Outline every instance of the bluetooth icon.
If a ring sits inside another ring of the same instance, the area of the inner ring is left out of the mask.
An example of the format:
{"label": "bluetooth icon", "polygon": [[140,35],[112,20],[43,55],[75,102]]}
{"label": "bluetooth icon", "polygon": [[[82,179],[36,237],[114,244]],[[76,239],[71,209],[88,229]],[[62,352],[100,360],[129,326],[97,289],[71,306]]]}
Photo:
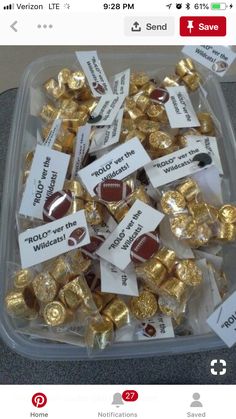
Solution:
{"label": "bluetooth icon", "polygon": [[186,3],[186,9],[189,10],[191,6],[190,3]]}

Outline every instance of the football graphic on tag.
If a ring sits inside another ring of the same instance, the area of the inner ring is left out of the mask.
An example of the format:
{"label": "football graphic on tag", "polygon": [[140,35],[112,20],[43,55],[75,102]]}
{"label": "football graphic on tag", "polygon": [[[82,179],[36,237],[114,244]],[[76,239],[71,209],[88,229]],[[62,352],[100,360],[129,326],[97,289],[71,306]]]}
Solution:
{"label": "football graphic on tag", "polygon": [[101,235],[98,235],[94,236],[90,236],[90,243],[87,244],[81,247],[81,252],[92,258],[94,257],[94,255],[100,246],[101,246],[105,239],[105,237]]}
{"label": "football graphic on tag", "polygon": [[61,190],[63,191],[58,191],[54,193],[49,197],[46,199],[43,210],[43,219],[45,222],[49,222],[57,220],[65,216],[70,208],[72,201],[72,193],[68,190]]}
{"label": "football graphic on tag", "polygon": [[169,92],[166,90],[162,88],[158,88],[154,90],[153,91],[150,95],[150,98],[151,100],[160,104],[162,104],[166,103],[169,99]]}
{"label": "football graphic on tag", "polygon": [[86,234],[86,229],[82,227],[78,227],[80,228],[76,228],[70,235],[68,239],[68,245],[72,247],[72,246],[76,246],[85,238]]}
{"label": "football graphic on tag", "polygon": [[98,184],[94,189],[95,194],[101,199],[107,202],[118,202],[124,200],[128,197],[132,191],[130,187],[124,182],[120,180],[116,179],[108,179]]}
{"label": "football graphic on tag", "polygon": [[150,259],[154,254],[154,253],[158,251],[160,245],[158,237],[156,233],[154,232],[149,232],[139,236],[133,243],[131,247],[130,253],[130,257],[133,262],[136,263],[144,262]]}
{"label": "football graphic on tag", "polygon": [[99,94],[105,94],[105,90],[103,86],[97,82],[93,82],[93,89]]}

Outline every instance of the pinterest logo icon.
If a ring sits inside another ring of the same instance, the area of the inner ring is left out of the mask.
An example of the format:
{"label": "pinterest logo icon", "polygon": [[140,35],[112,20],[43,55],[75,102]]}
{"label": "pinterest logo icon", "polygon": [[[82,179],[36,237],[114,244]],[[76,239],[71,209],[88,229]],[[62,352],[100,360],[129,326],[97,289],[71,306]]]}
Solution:
{"label": "pinterest logo icon", "polygon": [[32,403],[35,407],[40,408],[44,407],[45,406],[47,402],[47,398],[45,394],[41,393],[35,393],[32,398]]}

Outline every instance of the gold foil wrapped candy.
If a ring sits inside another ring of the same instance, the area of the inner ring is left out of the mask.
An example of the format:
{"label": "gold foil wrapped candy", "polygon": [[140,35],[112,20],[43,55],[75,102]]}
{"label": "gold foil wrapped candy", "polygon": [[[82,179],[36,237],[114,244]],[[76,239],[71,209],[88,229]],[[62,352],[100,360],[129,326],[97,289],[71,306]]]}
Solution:
{"label": "gold foil wrapped candy", "polygon": [[157,313],[158,307],[157,300],[154,294],[146,290],[143,290],[138,297],[133,297],[130,302],[130,308],[132,313],[137,319],[142,320],[148,319],[152,317]]}
{"label": "gold foil wrapped candy", "polygon": [[161,285],[160,290],[160,295],[163,295],[171,297],[179,303],[182,303],[187,300],[187,296],[188,286],[177,278],[176,277],[173,277],[169,278]]}
{"label": "gold foil wrapped candy", "polygon": [[166,268],[169,272],[171,271],[174,265],[176,259],[176,255],[174,251],[163,246],[164,247],[160,248],[154,256],[154,258],[160,261]]}
{"label": "gold foil wrapped candy", "polygon": [[193,62],[190,58],[185,58],[181,60],[180,60],[176,66],[175,73],[181,77],[181,78],[188,74],[195,72],[195,66]]}
{"label": "gold foil wrapped candy", "polygon": [[153,257],[149,260],[143,263],[136,266],[135,269],[136,273],[139,278],[143,280],[144,284],[155,293],[158,293],[160,286],[165,279],[167,274],[167,270],[165,266],[159,261]]}
{"label": "gold foil wrapped candy", "polygon": [[89,348],[102,350],[106,348],[108,345],[112,343],[113,337],[113,324],[111,320],[104,316],[102,316],[101,319],[95,319],[90,321],[86,329],[85,336],[85,342]]}
{"label": "gold foil wrapped candy", "polygon": [[78,90],[84,87],[85,83],[85,76],[83,72],[79,71],[72,73],[68,78],[67,82],[70,89],[74,90]]}
{"label": "gold foil wrapped candy", "polygon": [[171,76],[166,76],[162,82],[161,87],[174,87],[179,86],[181,80],[179,76],[177,75],[169,75]]}
{"label": "gold foil wrapped candy", "polygon": [[57,284],[54,278],[47,272],[42,272],[37,275],[32,281],[32,285],[35,295],[39,301],[43,303],[47,303],[53,301],[56,296],[58,288]]}
{"label": "gold foil wrapped candy", "polygon": [[133,84],[138,87],[142,87],[143,86],[147,83],[149,82],[149,77],[146,73],[142,72],[137,72],[139,73],[132,73],[130,79],[131,84]]}
{"label": "gold foil wrapped candy", "polygon": [[236,206],[234,206],[229,204],[225,204],[227,205],[224,205],[220,208],[218,213],[219,215],[219,219],[222,223],[233,224],[231,223],[236,223]]}
{"label": "gold foil wrapped candy", "polygon": [[177,186],[176,190],[182,194],[187,202],[189,202],[195,199],[196,199],[200,192],[197,182],[196,182],[191,178],[187,178],[184,182]]}
{"label": "gold foil wrapped candy", "polygon": [[210,114],[205,112],[200,112],[196,114],[200,123],[200,127],[197,129],[203,134],[213,135],[214,133],[214,124],[212,118]]}
{"label": "gold foil wrapped candy", "polygon": [[86,219],[88,224],[93,225],[98,225],[103,223],[104,215],[104,210],[102,205],[95,201],[88,201],[90,202],[86,202],[84,207]]}
{"label": "gold foil wrapped candy", "polygon": [[184,196],[180,193],[177,191],[171,190],[164,193],[161,199],[161,206],[164,213],[169,215],[174,213],[183,212],[186,206],[186,202]]}
{"label": "gold foil wrapped candy", "polygon": [[33,292],[31,288],[28,286],[23,289],[24,290],[11,291],[6,295],[5,299],[5,303],[6,309],[8,313],[16,317],[28,318],[28,319],[36,317],[39,310],[39,305]]}
{"label": "gold foil wrapped candy", "polygon": [[170,135],[162,131],[157,131],[155,132],[150,134],[148,138],[148,142],[149,146],[152,151],[160,151],[165,150],[167,149],[173,145],[173,141]]}
{"label": "gold foil wrapped candy", "polygon": [[53,326],[57,326],[61,325],[65,323],[67,319],[67,311],[65,307],[61,302],[57,301],[54,301],[47,304],[46,305],[43,310],[43,316],[45,321],[47,325]]}
{"label": "gold foil wrapped candy", "polygon": [[183,213],[182,214],[178,214],[170,218],[170,224],[171,230],[176,237],[179,238],[183,238],[187,237],[187,233],[186,230],[188,225],[193,223],[194,222],[193,217],[187,214]]}
{"label": "gold foil wrapped candy", "polygon": [[197,266],[195,261],[190,259],[186,259],[184,260],[180,260],[176,266],[175,271],[175,273],[176,277],[187,285],[195,287],[196,286],[200,285],[203,279],[203,275],[201,270]]}
{"label": "gold foil wrapped candy", "polygon": [[102,313],[105,316],[111,320],[117,329],[118,329],[128,324],[130,320],[129,310],[127,306],[124,301],[117,297],[117,298],[113,299],[105,308]]}
{"label": "gold foil wrapped candy", "polygon": [[231,242],[236,240],[236,227],[234,224],[224,223],[219,223],[217,230],[216,236],[217,240],[225,242]]}
{"label": "gold foil wrapped candy", "polygon": [[29,269],[21,269],[14,274],[14,287],[17,289],[23,289],[27,286],[29,285],[33,278],[33,274],[31,270]]}
{"label": "gold foil wrapped candy", "polygon": [[164,125],[168,124],[168,119],[166,111],[164,106],[160,104],[155,104],[153,103],[149,105],[146,110],[147,115],[150,119],[151,120],[159,122],[159,123]]}

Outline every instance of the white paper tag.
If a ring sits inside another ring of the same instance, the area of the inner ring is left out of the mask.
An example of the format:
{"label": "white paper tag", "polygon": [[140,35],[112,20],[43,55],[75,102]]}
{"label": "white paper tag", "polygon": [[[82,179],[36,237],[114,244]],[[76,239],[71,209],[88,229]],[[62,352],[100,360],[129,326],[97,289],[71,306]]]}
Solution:
{"label": "white paper tag", "polygon": [[74,157],[72,171],[72,178],[78,179],[78,173],[82,164],[84,158],[89,147],[89,141],[91,129],[91,125],[87,124],[78,129],[77,133],[76,142],[75,152]]}
{"label": "white paper tag", "polygon": [[[206,153],[205,147],[199,144],[197,145],[189,146],[168,155],[154,160],[149,164],[145,166],[145,170],[154,188],[164,185],[182,178],[186,176],[192,175],[204,169],[198,166],[197,162],[193,162],[193,158],[198,154],[202,153]],[[210,168],[210,165],[206,166]]]}
{"label": "white paper tag", "polygon": [[83,210],[52,222],[32,229],[29,229],[19,235],[19,243],[22,268],[26,268],[40,263],[59,255],[70,251],[90,243],[90,237],[84,212]]}
{"label": "white paper tag", "polygon": [[208,154],[213,158],[215,166],[219,169],[220,174],[223,174],[223,170],[222,166],[219,152],[216,137],[206,136],[186,136],[188,146],[199,145],[199,144],[205,147],[207,151]]}
{"label": "white paper tag", "polygon": [[61,124],[62,124],[62,120],[60,119],[55,119],[52,126],[50,131],[46,139],[43,143],[43,145],[47,147],[52,148],[60,130]]}
{"label": "white paper tag", "polygon": [[216,74],[223,77],[235,59],[236,55],[233,51],[225,46],[197,45],[199,46],[186,46],[181,50],[184,54],[192,58],[199,63]]}
{"label": "white paper tag", "polygon": [[167,316],[163,314],[158,314],[152,318],[140,324],[138,331],[136,333],[138,340],[156,339],[171,338],[175,337],[174,331],[172,323],[171,317]]}
{"label": "white paper tag", "polygon": [[76,52],[76,56],[84,72],[88,82],[91,90],[94,96],[101,96],[105,94],[112,94],[112,90],[109,83],[101,64],[96,51],[83,51],[79,52]]}
{"label": "white paper tag", "polygon": [[122,121],[123,119],[123,114],[124,110],[122,109],[121,108],[116,117],[111,125],[104,128],[97,128],[94,134],[91,144],[90,149],[90,153],[93,152],[103,149],[112,145],[113,145],[119,141],[120,134]]}
{"label": "white paper tag", "polygon": [[212,328],[217,335],[225,342],[228,347],[232,347],[236,342],[236,291],[221,304],[207,320],[208,325]]}
{"label": "white paper tag", "polygon": [[126,69],[126,70],[120,73],[119,73],[112,77],[111,82],[112,89],[114,94],[119,95],[124,95],[126,98],[129,94],[130,80],[130,69]]}
{"label": "white paper tag", "polygon": [[171,87],[167,88],[169,95],[169,100],[165,104],[165,108],[170,124],[171,128],[175,128],[196,127],[200,125],[200,124],[191,102],[190,98],[186,89],[185,86],[177,86],[175,87]]}
{"label": "white paper tag", "polygon": [[112,264],[104,260],[100,260],[101,278],[101,288],[102,292],[112,293],[133,296],[138,296],[139,294],[136,275],[133,268],[129,268],[125,271],[122,271]]}
{"label": "white paper tag", "polygon": [[124,101],[125,97],[124,95],[115,95],[111,94],[113,95],[105,95],[101,97],[96,107],[92,113],[91,116],[91,120],[90,125],[101,126],[111,125],[112,124],[120,109]]}
{"label": "white paper tag", "polygon": [[141,143],[139,139],[135,137],[135,138],[117,147],[113,150],[89,165],[79,171],[79,177],[91,195],[94,196],[94,189],[96,185],[106,179],[116,179],[121,180],[125,178],[141,167],[145,166],[151,160]]}
{"label": "white paper tag", "polygon": [[63,187],[69,163],[70,157],[69,155],[51,149],[42,145],[37,145],[35,151],[34,157],[29,175],[26,184],[26,186],[19,211],[20,214],[36,218],[43,219],[43,207],[46,199],[55,192],[61,190]]}
{"label": "white paper tag", "polygon": [[130,250],[133,243],[138,236],[153,230],[158,226],[164,216],[165,215],[139,200],[136,201],[128,212],[124,219],[119,223],[117,227],[97,251],[97,254],[104,259],[110,262],[123,271],[131,261],[130,256]]}

